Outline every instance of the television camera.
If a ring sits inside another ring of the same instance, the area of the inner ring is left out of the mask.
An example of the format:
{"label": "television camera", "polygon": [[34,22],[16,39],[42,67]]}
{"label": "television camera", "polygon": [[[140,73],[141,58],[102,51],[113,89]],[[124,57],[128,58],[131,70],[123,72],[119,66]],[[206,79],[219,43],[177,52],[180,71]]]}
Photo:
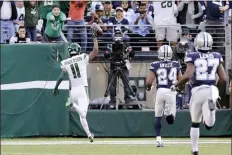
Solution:
{"label": "television camera", "polygon": [[125,34],[130,30],[124,26],[120,26],[122,27],[116,27],[114,31],[113,42],[114,43],[110,44],[107,45],[105,55],[104,53],[105,58],[109,59],[111,64],[110,69],[112,70],[109,81],[107,88],[105,92],[104,97],[106,97],[109,95],[109,91],[114,81],[118,81],[119,76],[122,80],[124,84],[124,87],[127,87],[130,93],[130,95],[134,97],[140,109],[141,109],[141,107],[137,100],[136,95],[137,92],[135,92],[133,86],[130,86],[129,82],[129,78],[125,71],[128,72],[129,68],[129,60],[131,60],[134,56],[135,55],[132,48],[129,44],[129,37],[126,35]]}

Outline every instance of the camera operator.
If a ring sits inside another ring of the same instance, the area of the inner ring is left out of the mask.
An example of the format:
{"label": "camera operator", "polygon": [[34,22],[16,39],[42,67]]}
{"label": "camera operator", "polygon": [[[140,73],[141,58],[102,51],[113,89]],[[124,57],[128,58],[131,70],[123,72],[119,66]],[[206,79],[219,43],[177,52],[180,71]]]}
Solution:
{"label": "camera operator", "polygon": [[[134,57],[134,53],[131,46],[129,44],[127,39],[126,41],[124,35],[121,31],[123,30],[115,30],[115,34],[113,38],[114,40],[113,44],[108,44],[105,52],[104,55],[105,58],[110,60],[110,70],[108,84],[109,89],[110,93],[110,100],[109,104],[114,105],[116,104],[116,92],[117,82],[117,78],[120,77],[123,83],[124,87],[124,97],[125,103],[129,103],[130,101],[130,97],[131,93],[129,87],[129,60],[130,60]],[[122,70],[123,73],[118,75],[116,75],[118,70]],[[124,74],[125,76],[121,75]],[[118,76],[115,78],[113,77]],[[111,80],[111,84],[110,82]]]}
{"label": "camera operator", "polygon": [[[173,59],[180,62],[181,66],[181,71],[183,75],[185,72],[187,67],[184,61],[184,60],[186,53],[191,52],[195,52],[195,48],[191,37],[188,29],[183,29],[182,34],[182,35],[178,44],[174,47],[173,51],[174,56]],[[186,86],[186,87],[188,94],[188,100],[185,100],[185,90],[184,90],[178,94],[177,95],[177,107],[180,109],[189,107],[188,106],[188,105],[191,95],[191,79]],[[180,104],[181,102],[182,104],[182,105]]]}

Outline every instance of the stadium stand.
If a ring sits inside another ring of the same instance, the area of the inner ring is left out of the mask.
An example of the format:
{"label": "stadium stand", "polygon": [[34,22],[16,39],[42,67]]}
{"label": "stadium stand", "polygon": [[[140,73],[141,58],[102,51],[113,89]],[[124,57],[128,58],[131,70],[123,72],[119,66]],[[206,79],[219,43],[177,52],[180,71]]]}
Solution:
{"label": "stadium stand", "polygon": [[[90,25],[95,22],[100,25],[103,30],[103,35],[98,38],[100,46],[100,57],[103,55],[106,45],[112,42],[112,36],[116,27],[121,28],[126,28],[128,33],[126,35],[136,54],[135,60],[152,60],[156,56],[156,52],[158,48],[156,38],[156,32],[154,29],[154,11],[153,2],[145,0],[143,1],[111,1],[95,0],[94,2],[88,1],[56,1],[56,2],[44,0],[45,1],[36,2],[36,4],[27,4],[25,1],[22,7],[22,1],[12,2],[2,1],[0,2],[1,14],[1,44],[9,43],[10,38],[16,34],[18,26],[26,26],[28,32],[30,29],[30,25],[24,25],[24,18],[28,21],[33,17],[37,23],[37,37],[42,37],[46,26],[46,17],[48,13],[52,11],[52,6],[56,4],[60,5],[61,10],[67,16],[67,20],[64,25],[62,32],[69,42],[78,42],[86,52],[92,51],[93,43],[90,29]],[[226,68],[227,70],[231,69],[231,46],[231,20],[231,14],[232,2],[226,0],[221,3],[220,2],[208,1],[205,3],[202,1],[192,1],[188,3],[180,1],[175,1],[178,11],[177,20],[181,27],[177,30],[180,37],[182,33],[181,28],[187,28],[190,30],[191,42],[199,31],[206,31],[213,35],[214,41],[213,50],[221,52],[226,62]],[[33,8],[31,12],[24,12],[28,9],[24,8],[27,7]],[[30,16],[29,13],[36,15],[41,17]],[[164,44],[171,44],[166,40],[164,40]],[[34,35],[32,41],[36,41]],[[140,17],[142,13],[145,17]],[[168,27],[174,26],[173,24]]]}

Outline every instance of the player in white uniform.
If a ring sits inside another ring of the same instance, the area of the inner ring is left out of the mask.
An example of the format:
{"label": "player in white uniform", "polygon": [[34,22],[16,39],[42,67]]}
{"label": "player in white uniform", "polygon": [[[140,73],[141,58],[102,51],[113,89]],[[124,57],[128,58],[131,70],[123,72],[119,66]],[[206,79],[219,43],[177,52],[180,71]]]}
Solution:
{"label": "player in white uniform", "polygon": [[19,27],[20,26],[24,26],[25,11],[24,2],[22,1],[16,1],[16,3],[17,15],[18,15],[16,20],[14,21],[15,25],[15,28],[17,32]]}
{"label": "player in white uniform", "polygon": [[95,32],[93,36],[94,42],[94,50],[88,55],[84,53],[81,54],[81,48],[78,44],[74,43],[70,44],[68,49],[70,56],[71,57],[64,60],[61,63],[62,72],[58,79],[53,93],[55,95],[59,94],[58,88],[65,75],[68,75],[70,82],[71,87],[71,91],[70,94],[72,103],[73,103],[71,108],[75,110],[79,114],[80,118],[80,121],[87,135],[90,140],[90,142],[93,142],[94,135],[90,132],[86,118],[88,106],[89,104],[88,89],[87,74],[87,66],[89,63],[89,61],[93,59],[98,53],[98,43],[97,38]]}
{"label": "player in white uniform", "polygon": [[200,123],[203,116],[203,122],[206,129],[210,130],[213,126],[216,120],[215,116],[216,102],[219,96],[219,92],[216,86],[217,80],[217,73],[219,76],[219,83],[226,82],[226,74],[224,68],[222,64],[223,60],[221,54],[216,52],[211,52],[213,41],[212,37],[209,33],[205,32],[201,32],[196,36],[194,44],[197,52],[192,52],[187,54],[185,60],[187,64],[187,69],[181,80],[171,87],[172,90],[176,90],[176,89],[184,84],[191,79],[192,83],[192,91],[191,89],[192,96],[190,100],[190,112],[192,124],[190,132],[190,136],[192,144],[192,155],[198,155],[198,142],[200,133],[199,129]]}
{"label": "player in white uniform", "polygon": [[163,0],[159,1],[155,1],[153,2],[154,12],[154,23],[156,35],[156,39],[158,43],[157,42],[158,47],[161,47],[166,34],[166,39],[172,43],[172,46],[174,46],[177,41],[179,37],[179,33],[178,30],[181,30],[180,25],[177,24],[177,21],[176,17],[178,14],[178,10],[174,0]]}

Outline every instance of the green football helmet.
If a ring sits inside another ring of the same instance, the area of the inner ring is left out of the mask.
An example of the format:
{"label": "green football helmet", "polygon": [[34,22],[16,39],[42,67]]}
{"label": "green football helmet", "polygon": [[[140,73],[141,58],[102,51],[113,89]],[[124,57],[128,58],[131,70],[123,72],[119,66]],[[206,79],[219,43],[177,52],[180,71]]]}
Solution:
{"label": "green football helmet", "polygon": [[75,43],[71,43],[68,48],[69,55],[72,56],[73,55],[77,55],[81,54],[81,48],[79,44]]}

